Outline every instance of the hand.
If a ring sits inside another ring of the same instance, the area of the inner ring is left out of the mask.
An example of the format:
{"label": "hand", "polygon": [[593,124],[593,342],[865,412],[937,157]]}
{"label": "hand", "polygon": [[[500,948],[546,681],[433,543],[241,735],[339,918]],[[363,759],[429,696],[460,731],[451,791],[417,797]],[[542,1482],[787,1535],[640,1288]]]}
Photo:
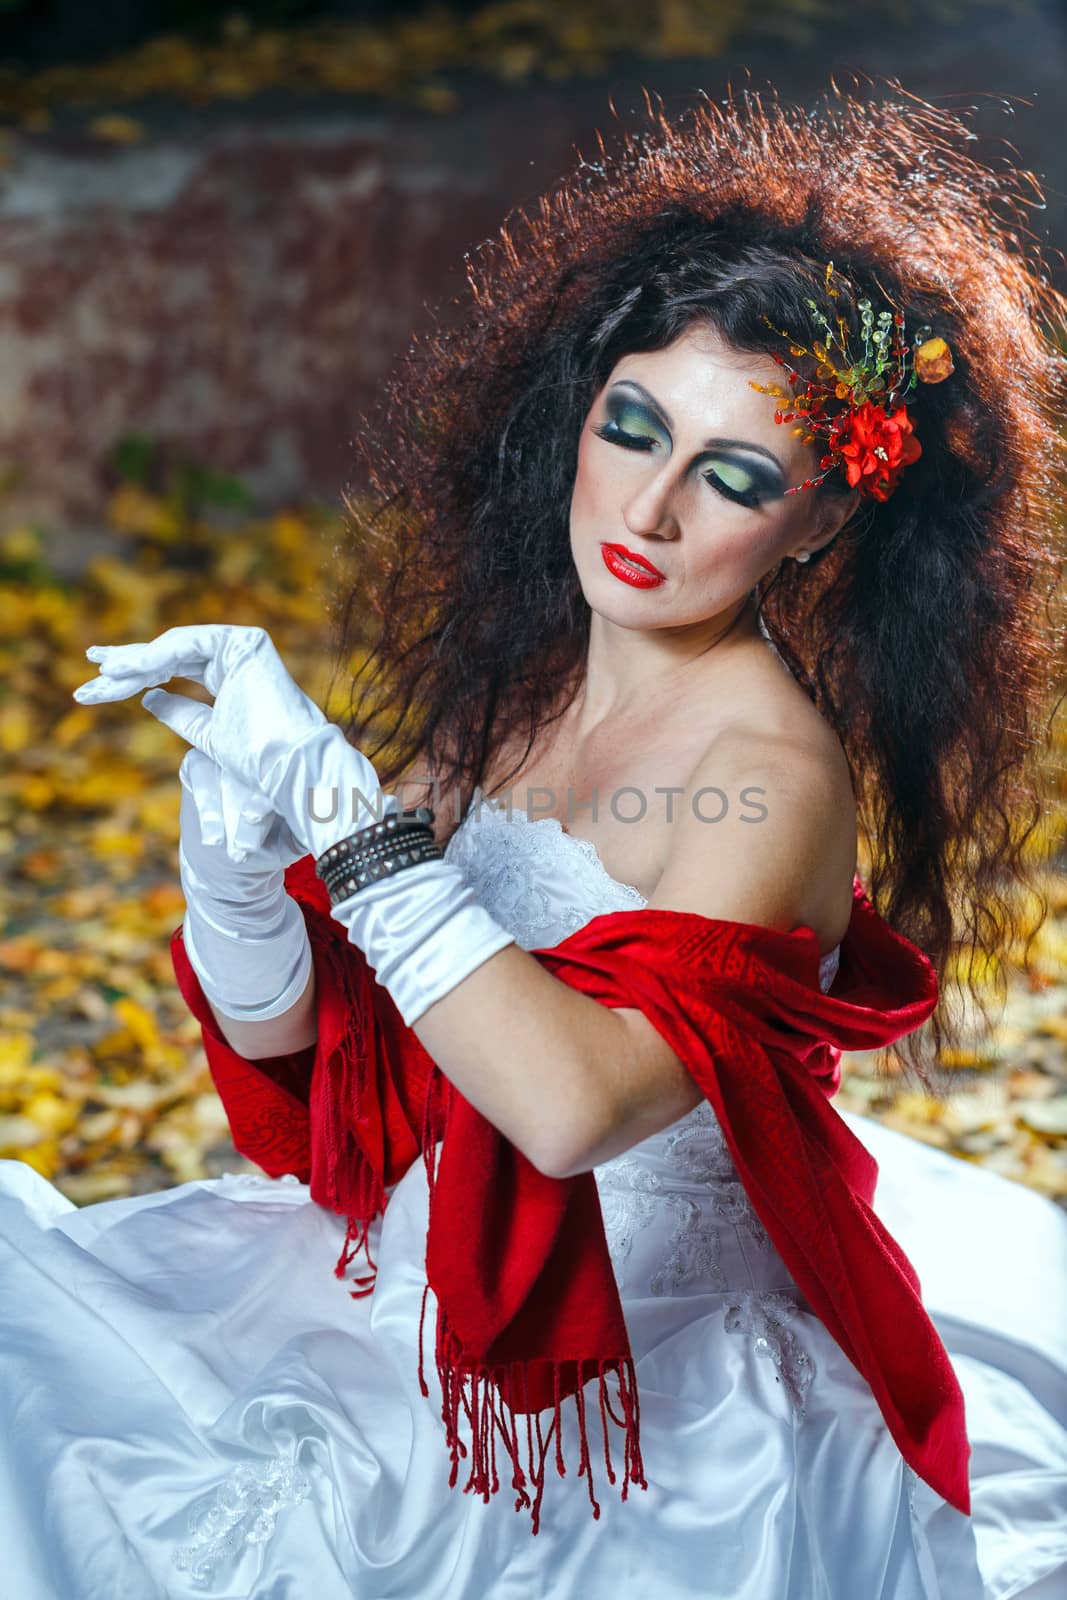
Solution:
{"label": "hand", "polygon": [[[285,889],[284,868],[304,854],[303,847],[263,797],[243,788],[200,750],[189,749],[178,772],[182,787],[179,867],[186,908],[183,930],[185,950],[207,998],[222,1015],[250,1023],[273,1019],[290,1009],[304,992],[311,964],[310,946],[302,911]],[[243,843],[243,862],[238,866],[224,848],[227,810],[230,830]]]}
{"label": "hand", "polygon": [[200,750],[189,748],[178,771],[181,788],[181,851],[218,898],[246,901],[253,896],[256,885],[273,887],[287,867],[307,854],[304,847],[264,795],[249,789]]}
{"label": "hand", "polygon": [[[294,838],[315,856],[395,806],[394,796],[384,796],[373,767],[293,682],[264,629],[215,624],[172,628],[148,643],[92,648],[86,654],[101,664],[101,677],[74,691],[82,704],[119,700],[180,675],[202,682],[216,698],[212,707],[152,687],[142,704],[244,788],[220,788],[215,823],[227,838],[227,852],[255,838],[267,804],[286,821]],[[516,941],[479,903],[455,864],[439,859],[423,862],[359,889],[332,910],[393,997],[405,1022],[412,1022],[493,953]],[[234,939],[231,906],[202,933],[198,896],[186,921],[186,949],[203,985],[203,970],[219,973],[220,1010],[237,1016],[233,985],[247,983],[249,945],[291,936],[283,930],[250,929]],[[260,993],[249,997],[247,1015],[270,1016],[299,997],[300,970],[293,971],[283,995],[263,1005]],[[356,810],[356,790],[364,803]]]}
{"label": "hand", "polygon": [[[246,791],[255,793],[287,822],[295,839],[315,855],[381,815],[382,793],[373,765],[354,748],[292,679],[266,631],[259,627],[209,624],[173,627],[151,641],[117,646],[92,646],[85,654],[100,665],[100,676],[74,690],[74,698],[84,704],[117,701],[149,688],[140,704],[207,756]],[[246,793],[240,809],[246,814],[243,825],[234,818],[232,792],[221,819],[228,854],[239,860],[245,837],[255,837],[255,804]],[[155,687],[179,675],[203,683],[215,698],[212,706]],[[366,805],[355,806],[355,791]]]}

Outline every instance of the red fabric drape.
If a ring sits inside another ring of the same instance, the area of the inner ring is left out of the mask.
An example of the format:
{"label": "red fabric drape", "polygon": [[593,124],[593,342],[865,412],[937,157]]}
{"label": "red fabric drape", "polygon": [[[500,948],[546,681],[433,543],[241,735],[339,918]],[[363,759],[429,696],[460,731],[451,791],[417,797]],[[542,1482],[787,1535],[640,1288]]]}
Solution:
{"label": "red fabric drape", "polygon": [[[517,1508],[530,1505],[536,1532],[549,1442],[555,1430],[557,1471],[563,1472],[558,1409],[572,1395],[579,1414],[582,1473],[596,1514],[582,1387],[597,1377],[609,1480],[616,1481],[607,1442],[609,1414],[624,1432],[623,1499],[631,1482],[644,1486],[636,1376],[592,1173],[561,1180],[544,1176],[445,1080],[338,922],[309,856],[287,869],[287,889],[303,904],[316,972],[318,1040],[309,1050],[267,1061],[246,1062],[222,1038],[175,930],[171,952],[180,989],[202,1026],[209,1066],[229,1117],[236,1147],[274,1176],[293,1171],[310,1185],[312,1199],[350,1218],[339,1276],[362,1245],[392,1186],[421,1153],[430,1188],[426,1284],[437,1300],[436,1355],[453,1485],[466,1447],[458,1425],[461,1406],[471,1427],[471,1465],[465,1488],[487,1496],[497,1490],[497,1435],[511,1463]],[[749,1198],[800,1290],[871,1388],[905,1460],[953,1506],[970,1511],[964,1401],[949,1358],[924,1308],[914,1268],[872,1211],[877,1165],[832,1107],[841,1051],[877,1048],[915,1029],[937,1004],[936,976],[926,957],[879,918],[857,879],[838,972],[829,995],[818,989],[818,939],[808,927],[782,934],[756,925],[649,908],[600,915],[551,949],[530,952],[557,977],[606,1006],[639,1007],[684,1062],[713,1107]],[[372,1291],[373,1262],[354,1292]],[[544,1437],[540,1414],[552,1408],[552,1427]],[[526,1449],[520,1451],[517,1418],[525,1425]],[[611,1406],[610,1374],[622,1416]]]}

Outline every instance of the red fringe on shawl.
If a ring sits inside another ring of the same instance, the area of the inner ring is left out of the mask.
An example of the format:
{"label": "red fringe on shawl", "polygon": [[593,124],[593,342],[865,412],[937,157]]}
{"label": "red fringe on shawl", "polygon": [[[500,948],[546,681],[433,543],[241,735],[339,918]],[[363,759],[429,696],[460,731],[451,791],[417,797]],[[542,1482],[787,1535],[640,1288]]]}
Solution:
{"label": "red fringe on shawl", "polygon": [[[636,1373],[632,1357],[551,1363],[553,1390],[552,1420],[546,1437],[542,1432],[541,1411],[530,1404],[525,1363],[491,1366],[465,1363],[462,1349],[439,1306],[437,1318],[435,1360],[442,1393],[442,1413],[451,1463],[449,1487],[457,1484],[460,1457],[468,1453],[459,1431],[459,1413],[462,1404],[473,1442],[470,1471],[463,1491],[480,1494],[485,1502],[499,1489],[496,1452],[498,1432],[512,1467],[511,1487],[516,1491],[515,1511],[530,1508],[533,1535],[539,1531],[548,1449],[555,1432],[555,1463],[558,1476],[567,1476],[562,1449],[562,1392],[573,1395],[578,1423],[580,1453],[577,1477],[585,1476],[594,1519],[600,1518],[601,1508],[595,1494],[587,1430],[585,1384],[595,1376],[603,1431],[605,1471],[611,1486],[618,1482],[610,1451],[609,1417],[623,1432],[624,1457],[621,1499],[626,1501],[630,1482],[647,1489],[640,1449],[640,1410]],[[611,1407],[608,1374],[615,1373],[623,1414],[620,1418]],[[525,1469],[517,1435],[516,1414],[523,1414],[526,1422]],[[423,1369],[423,1322],[420,1318],[420,1385],[423,1395],[429,1395]],[[423,1318],[430,1286],[423,1293]]]}
{"label": "red fringe on shawl", "polygon": [[361,1249],[370,1271],[352,1280],[357,1286],[349,1291],[352,1298],[362,1298],[372,1294],[378,1269],[370,1254],[369,1234],[372,1221],[385,1210],[386,1196],[382,1174],[371,1165],[357,1141],[345,1110],[365,1102],[369,1088],[367,1072],[369,1057],[365,1041],[367,1021],[360,1011],[353,1007],[344,1036],[319,1081],[326,1088],[314,1096],[326,1159],[314,1199],[347,1218],[346,1235],[333,1274],[341,1280]]}

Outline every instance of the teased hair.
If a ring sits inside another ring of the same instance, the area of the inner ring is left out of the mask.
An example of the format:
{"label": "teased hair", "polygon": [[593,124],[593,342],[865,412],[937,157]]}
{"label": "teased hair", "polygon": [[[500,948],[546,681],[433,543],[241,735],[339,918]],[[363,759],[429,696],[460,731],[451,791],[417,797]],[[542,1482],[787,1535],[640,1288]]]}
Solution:
{"label": "teased hair", "polygon": [[[909,333],[926,321],[950,343],[956,372],[909,400],[924,451],[885,504],[865,501],[833,541],[804,565],[785,560],[756,588],[767,633],[845,747],[871,866],[865,886],[881,915],[929,955],[942,986],[931,1022],[895,1047],[898,1062],[926,1083],[966,1023],[989,1023],[980,989],[991,973],[1003,999],[1002,948],[1024,938],[1023,961],[1048,910],[1035,860],[1047,790],[1047,746],[1063,649],[1061,598],[1064,441],[1056,426],[1067,398],[1067,299],[1052,287],[1025,210],[1044,201],[1036,177],[1001,157],[995,171],[966,152],[975,137],[962,116],[935,108],[888,79],[888,98],[859,100],[834,85],[811,111],[751,92],[696,104],[672,121],[646,99],[650,127],[583,161],[529,210],[517,210],[467,260],[467,288],[447,326],[413,342],[360,431],[364,467],[346,496],[351,558],[369,566],[337,601],[338,668],[352,685],[345,732],[375,764],[384,787],[432,767],[463,810],[504,736],[532,739],[585,660],[590,618],[569,550],[569,511],[581,427],[595,396],[624,353],[662,349],[694,322],[710,322],[744,351],[783,349],[761,318],[798,332],[811,326],[804,296],[825,302],[825,263],[878,303],[887,300],[904,313]],[[836,471],[812,495],[842,492]]]}

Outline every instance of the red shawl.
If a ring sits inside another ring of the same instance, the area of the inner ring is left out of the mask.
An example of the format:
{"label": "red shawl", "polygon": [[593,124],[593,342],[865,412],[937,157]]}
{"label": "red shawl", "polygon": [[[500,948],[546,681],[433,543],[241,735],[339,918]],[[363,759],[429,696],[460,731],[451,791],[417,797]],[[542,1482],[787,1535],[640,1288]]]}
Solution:
{"label": "red shawl", "polygon": [[[608,1480],[614,1484],[605,1411],[624,1433],[623,1499],[631,1481],[644,1488],[636,1376],[592,1172],[561,1180],[544,1176],[445,1079],[338,922],[309,855],[286,870],[286,887],[305,909],[316,974],[318,1040],[305,1051],[255,1062],[241,1057],[223,1040],[175,929],[170,948],[180,990],[201,1025],[208,1062],[239,1150],[273,1177],[292,1172],[309,1185],[312,1199],[350,1219],[337,1274],[342,1276],[394,1185],[421,1153],[430,1188],[426,1291],[437,1299],[436,1357],[454,1486],[466,1446],[459,1436],[460,1403],[471,1427],[471,1469],[465,1488],[488,1496],[499,1488],[495,1456],[498,1427],[512,1467],[517,1509],[530,1505],[536,1533],[548,1443],[555,1427],[557,1472],[564,1474],[559,1425],[560,1400],[573,1394],[580,1424],[581,1460],[595,1513],[582,1386],[597,1378]],[[945,1349],[925,1310],[915,1269],[872,1211],[878,1165],[829,1103],[840,1082],[840,1051],[877,1048],[913,1031],[937,1004],[936,973],[920,951],[881,920],[856,877],[850,921],[831,994],[818,989],[818,937],[805,926],[784,934],[751,924],[651,908],[602,914],[552,948],[530,952],[561,980],[608,1006],[639,1007],[685,1063],[716,1114],[747,1195],[796,1284],[871,1389],[905,1461],[953,1506],[969,1514],[968,1445],[962,1393]],[[525,1473],[516,1432],[516,1415],[525,1418]],[[356,1281],[355,1296],[371,1293],[374,1269]],[[615,1374],[621,1417],[611,1406],[607,1374]],[[551,1408],[554,1416],[546,1440],[539,1413]]]}

